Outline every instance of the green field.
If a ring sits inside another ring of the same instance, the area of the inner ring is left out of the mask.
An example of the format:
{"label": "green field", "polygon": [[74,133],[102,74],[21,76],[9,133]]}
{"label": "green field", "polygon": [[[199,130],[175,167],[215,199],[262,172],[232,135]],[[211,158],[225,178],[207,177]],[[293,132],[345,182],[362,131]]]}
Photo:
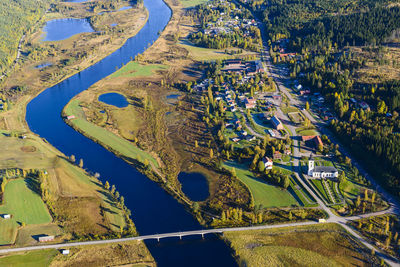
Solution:
{"label": "green field", "polygon": [[297,130],[296,128],[296,133],[301,136],[310,136],[319,135],[319,134],[316,130],[312,129],[306,129],[298,128]]}
{"label": "green field", "polygon": [[151,64],[145,65],[134,61],[131,61],[112,74],[108,77],[114,78],[119,77],[139,77],[150,76],[154,74],[157,70],[163,70],[167,69],[167,66],[160,64]]}
{"label": "green field", "polygon": [[290,113],[299,112],[298,108],[291,106],[282,106],[280,107],[282,111],[282,112],[286,114]]}
{"label": "green field", "polygon": [[279,189],[278,187],[270,185],[260,179],[256,178],[245,166],[232,162],[227,162],[223,165],[226,169],[230,170],[234,167],[237,175],[240,180],[247,186],[252,193],[255,205],[262,205],[265,207],[284,207],[294,205],[298,205],[298,203],[292,195],[288,191]]}
{"label": "green field", "polygon": [[58,254],[58,250],[52,249],[54,250],[41,250],[29,252],[23,254],[13,255],[2,257],[0,257],[0,266],[6,267],[38,267],[49,266],[53,258]]}
{"label": "green field", "polygon": [[35,192],[30,189],[31,184],[29,179],[21,179],[10,180],[6,186],[4,200],[3,204],[0,208],[0,214],[11,214],[12,218],[7,220],[3,219],[0,220],[0,244],[6,244],[14,241],[13,240],[16,228],[23,222],[28,225],[31,224],[41,224],[50,223],[52,219],[47,209],[40,196]]}
{"label": "green field", "polygon": [[296,179],[292,176],[290,176],[290,183],[291,191],[292,189],[295,195],[296,193],[297,198],[302,202],[303,206],[307,207],[311,207],[318,206],[318,204],[313,200],[312,199],[308,192],[304,189],[302,185],[297,183]]}
{"label": "green field", "polygon": [[[221,50],[199,47],[194,45],[187,40],[183,40],[178,44],[188,50],[190,55],[193,59],[198,61],[202,61],[207,60],[205,61],[221,59],[219,60],[234,58],[237,56],[241,56],[239,57],[250,55],[258,55],[255,53],[247,51],[243,51],[243,53],[238,55],[232,55],[226,54],[224,49],[219,49]],[[203,0],[198,0],[201,1]]]}
{"label": "green field", "polygon": [[87,121],[81,107],[79,105],[79,100],[73,100],[65,107],[64,111],[66,115],[74,115],[76,118],[70,121],[73,125],[96,141],[118,153],[126,157],[136,159],[142,161],[142,162],[146,159],[156,167],[158,167],[157,161],[148,153],[138,148],[134,144],[123,138],[118,136],[104,128],[98,126],[94,124]]}
{"label": "green field", "polygon": [[0,219],[0,245],[4,245],[13,243],[14,239],[16,235],[18,224],[13,219],[3,220],[5,219]]}
{"label": "green field", "polygon": [[322,185],[322,181],[317,179],[311,179],[310,181],[322,196],[327,203],[331,203],[330,198],[328,196],[323,184]]}
{"label": "green field", "polygon": [[208,2],[208,0],[181,0],[180,2],[182,3],[183,7],[188,8],[188,7],[192,7]]}

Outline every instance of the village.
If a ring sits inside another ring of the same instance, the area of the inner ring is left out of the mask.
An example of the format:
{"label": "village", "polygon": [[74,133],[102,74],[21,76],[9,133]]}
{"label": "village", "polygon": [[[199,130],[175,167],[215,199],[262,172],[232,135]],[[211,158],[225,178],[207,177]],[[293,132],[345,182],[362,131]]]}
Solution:
{"label": "village", "polygon": [[243,49],[254,51],[259,51],[261,42],[261,34],[256,22],[252,17],[249,11],[224,0],[220,0],[216,1],[213,1],[206,5],[199,6],[199,12],[205,17],[200,32],[190,34],[189,39],[192,43],[203,47],[210,48],[224,49],[231,48],[241,48],[236,52],[241,53]]}
{"label": "village", "polygon": [[[338,152],[338,146],[333,144],[325,135],[320,134],[301,110],[291,105],[286,95],[280,92],[269,76],[263,62],[259,60],[248,61],[241,59],[229,59],[217,64],[218,73],[198,82],[193,87],[194,91],[201,96],[201,102],[207,107],[205,111],[206,121],[217,121],[218,132],[216,138],[220,141],[222,154],[228,161],[227,166],[246,169],[269,184],[285,188],[291,188],[290,193],[297,201],[300,206],[313,206],[313,199],[301,183],[295,179],[293,164],[299,157],[301,179],[329,206],[336,206],[342,214],[353,213],[351,206],[356,204],[348,204],[350,199],[356,200],[357,196],[348,193],[352,190],[363,191],[370,191],[367,181],[359,175],[355,167]],[[335,118],[324,104],[324,99],[319,93],[311,94],[309,89],[304,89],[298,81],[294,79],[292,89],[302,100],[312,103],[313,107],[320,107],[322,120],[331,120]],[[285,186],[283,182],[286,174],[290,181]],[[348,188],[342,187],[345,182]],[[249,187],[255,191],[260,189]]]}

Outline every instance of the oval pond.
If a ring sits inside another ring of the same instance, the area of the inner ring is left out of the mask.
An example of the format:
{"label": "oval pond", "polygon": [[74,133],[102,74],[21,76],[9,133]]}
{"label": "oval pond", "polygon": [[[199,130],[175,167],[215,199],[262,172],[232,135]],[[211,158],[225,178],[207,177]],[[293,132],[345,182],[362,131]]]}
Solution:
{"label": "oval pond", "polygon": [[107,94],[103,94],[98,97],[98,100],[109,105],[111,105],[115,106],[119,108],[127,107],[129,104],[125,96],[122,95],[118,93],[105,93]]}
{"label": "oval pond", "polygon": [[206,178],[203,174],[196,172],[189,173],[185,172],[181,172],[178,176],[178,180],[182,185],[182,190],[185,194],[187,196],[193,201],[203,201],[207,199],[209,195],[209,188],[208,183]]}

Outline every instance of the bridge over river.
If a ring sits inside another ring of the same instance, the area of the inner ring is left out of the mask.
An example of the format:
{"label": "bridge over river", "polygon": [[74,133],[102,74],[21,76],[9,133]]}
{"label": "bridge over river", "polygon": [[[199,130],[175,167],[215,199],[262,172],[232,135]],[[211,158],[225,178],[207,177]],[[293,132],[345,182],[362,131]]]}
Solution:
{"label": "bridge over river", "polygon": [[215,229],[208,229],[189,231],[175,232],[171,233],[157,234],[147,235],[132,237],[116,239],[101,240],[89,241],[77,242],[65,243],[51,244],[47,244],[25,247],[0,249],[0,255],[3,254],[36,250],[49,249],[63,249],[71,247],[91,245],[95,245],[117,243],[125,242],[130,241],[158,240],[166,238],[181,238],[187,236],[201,236],[203,239],[206,234],[223,234],[224,232],[228,232],[250,230],[256,230],[274,228],[297,226],[317,224],[319,222],[304,222],[284,224],[272,225],[265,225],[246,227],[225,228]]}

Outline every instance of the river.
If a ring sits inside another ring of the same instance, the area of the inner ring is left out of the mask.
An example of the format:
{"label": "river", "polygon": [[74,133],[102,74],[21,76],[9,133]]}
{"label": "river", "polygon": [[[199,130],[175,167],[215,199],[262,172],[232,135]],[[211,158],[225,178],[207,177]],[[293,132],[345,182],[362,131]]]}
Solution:
{"label": "river", "polygon": [[[171,17],[171,9],[161,0],[144,0],[145,5],[149,12],[149,20],[137,35],[131,38],[118,50],[101,61],[56,85],[43,91],[27,105],[26,120],[31,130],[42,137],[66,155],[75,155],[77,159],[83,158],[86,170],[100,173],[102,181],[108,180],[111,184],[115,184],[118,190],[125,198],[126,205],[132,212],[132,217],[138,231],[141,235],[200,229],[200,225],[184,207],[157,185],[124,161],[94,142],[75,131],[63,122],[61,112],[63,108],[74,96],[87,89],[96,82],[113,73],[117,66],[120,67],[145,50],[149,43],[153,43],[158,37],[158,32],[164,29]],[[159,266],[233,266],[237,265],[231,254],[230,248],[221,240],[215,236],[211,235],[202,240],[198,237],[192,238],[188,237],[181,241],[175,238],[163,240],[159,243],[155,241],[145,242]]]}

